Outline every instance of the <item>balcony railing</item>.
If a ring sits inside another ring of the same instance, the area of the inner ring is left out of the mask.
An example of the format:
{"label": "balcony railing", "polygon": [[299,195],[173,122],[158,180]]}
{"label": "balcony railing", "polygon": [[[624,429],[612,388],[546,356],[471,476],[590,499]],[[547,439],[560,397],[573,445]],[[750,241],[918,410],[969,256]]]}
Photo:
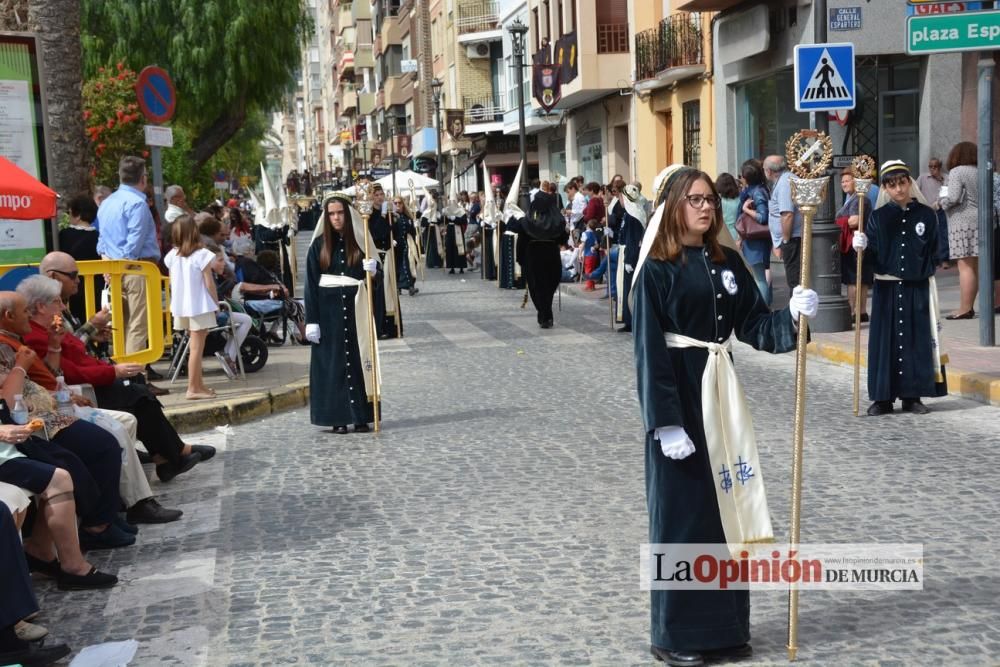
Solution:
{"label": "balcony railing", "polygon": [[638,33],[635,38],[636,46],[637,80],[653,78],[665,70],[676,67],[704,64],[702,22],[700,13],[685,13],[674,15],[662,20],[657,27]]}
{"label": "balcony railing", "polygon": [[629,49],[629,44],[628,23],[617,23],[613,24],[597,24],[597,54],[620,53],[628,53]]}
{"label": "balcony railing", "polygon": [[502,122],[505,109],[501,103],[499,96],[463,96],[463,107],[465,110],[465,121],[466,125],[482,123]]}
{"label": "balcony railing", "polygon": [[484,32],[496,30],[499,18],[496,0],[461,0],[458,6],[458,12],[457,27],[459,35],[469,33]]}

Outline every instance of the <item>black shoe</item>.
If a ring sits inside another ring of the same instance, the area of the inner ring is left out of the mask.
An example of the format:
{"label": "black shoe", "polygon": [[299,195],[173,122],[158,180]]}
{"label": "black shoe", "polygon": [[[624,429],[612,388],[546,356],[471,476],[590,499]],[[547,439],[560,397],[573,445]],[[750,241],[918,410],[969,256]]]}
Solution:
{"label": "black shoe", "polygon": [[25,552],[25,555],[30,572],[35,572],[52,579],[57,579],[61,571],[60,564],[57,558],[50,561],[45,561]]}
{"label": "black shoe", "polygon": [[960,314],[952,314],[945,317],[946,320],[955,320],[974,319],[975,315],[974,309],[970,309],[970,310],[964,313]]}
{"label": "black shoe", "polygon": [[672,651],[651,645],[650,651],[654,658],[674,667],[699,667],[705,664],[701,653],[690,651]]}
{"label": "black shoe", "polygon": [[920,399],[902,399],[902,411],[920,415],[926,414],[930,412],[929,408],[922,403]]}
{"label": "black shoe", "polygon": [[112,587],[118,583],[118,578],[114,575],[100,572],[94,566],[89,573],[85,575],[77,575],[65,572],[61,572],[57,580],[57,587],[62,591],[104,589]]}
{"label": "black shoe", "polygon": [[206,445],[191,445],[191,449],[192,453],[198,454],[202,462],[209,460],[215,456],[216,450],[214,447]]}
{"label": "black shoe", "polygon": [[134,525],[134,522],[131,522],[125,518],[123,518],[118,514],[116,514],[112,521],[115,526],[124,532],[135,536],[139,531],[137,526]]}
{"label": "black shoe", "polygon": [[866,313],[862,313],[861,318],[861,322],[864,323],[869,322],[870,318],[868,314]]}
{"label": "black shoe", "polygon": [[370,427],[366,424],[355,424],[354,428],[354,432],[359,433],[365,433],[370,432]]}
{"label": "black shoe", "polygon": [[539,324],[540,328],[545,329],[550,329],[552,328],[554,324],[553,320],[549,319],[544,321]]}
{"label": "black shoe", "polygon": [[334,426],[331,431],[336,434],[347,434],[348,430],[346,425],[341,425],[339,426]]}
{"label": "black shoe", "polygon": [[148,464],[153,463],[153,457],[148,452],[141,450],[136,449],[136,453],[141,464]]}
{"label": "black shoe", "polygon": [[34,643],[29,643],[26,648],[14,651],[0,652],[0,664],[7,665],[14,665],[19,664],[25,667],[46,667],[69,655],[71,649],[65,644],[59,644],[42,647]]}
{"label": "black shoe", "polygon": [[459,273],[464,275],[464,269],[460,269],[459,272]]}
{"label": "black shoe", "polygon": [[184,513],[180,510],[163,508],[155,498],[147,498],[140,501],[128,509],[126,515],[130,522],[136,524],[156,524],[169,523],[178,520]]}
{"label": "black shoe", "polygon": [[147,379],[153,381],[163,380],[164,376],[156,371],[151,365],[147,365],[145,369]]}
{"label": "black shoe", "polygon": [[452,269],[448,271],[449,276],[450,275],[454,275],[456,270]]}
{"label": "black shoe", "polygon": [[150,383],[146,383],[146,387],[150,395],[154,397],[162,396],[170,394],[170,390],[165,388],[158,387]]}
{"label": "black shoe", "polygon": [[890,401],[876,401],[871,404],[867,411],[868,416],[877,416],[893,413],[893,403]]}
{"label": "black shoe", "polygon": [[720,660],[730,660],[753,656],[753,651],[750,644],[746,643],[741,645],[719,649],[707,650],[703,652],[705,658],[713,661]]}
{"label": "black shoe", "polygon": [[411,287],[408,291],[410,296],[415,296],[418,292],[419,294],[419,289],[415,287]]}
{"label": "black shoe", "polygon": [[186,456],[182,456],[177,464],[169,463],[160,464],[156,466],[156,474],[161,482],[169,482],[178,475],[188,471],[194,467],[201,459],[199,454],[193,452]]}
{"label": "black shoe", "polygon": [[618,333],[631,333],[633,329],[629,326],[625,326],[617,330]]}
{"label": "black shoe", "polygon": [[81,528],[79,531],[79,541],[81,550],[85,551],[110,549],[134,545],[137,536],[125,532],[118,528],[112,523],[103,531],[99,533],[93,533]]}

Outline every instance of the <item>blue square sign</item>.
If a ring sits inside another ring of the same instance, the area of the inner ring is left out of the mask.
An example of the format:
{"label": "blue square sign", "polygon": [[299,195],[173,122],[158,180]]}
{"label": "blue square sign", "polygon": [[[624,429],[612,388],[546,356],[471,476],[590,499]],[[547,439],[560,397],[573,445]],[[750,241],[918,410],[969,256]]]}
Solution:
{"label": "blue square sign", "polygon": [[855,68],[854,45],[849,43],[799,45],[794,48],[794,78],[796,89],[796,110],[802,112],[848,110],[855,108]]}

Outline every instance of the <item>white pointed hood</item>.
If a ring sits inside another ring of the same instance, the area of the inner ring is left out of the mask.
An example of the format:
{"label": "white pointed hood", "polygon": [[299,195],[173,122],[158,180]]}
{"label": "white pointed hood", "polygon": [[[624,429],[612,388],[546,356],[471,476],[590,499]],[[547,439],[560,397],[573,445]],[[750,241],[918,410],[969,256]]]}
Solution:
{"label": "white pointed hood", "polygon": [[459,202],[458,188],[456,172],[456,160],[452,160],[452,171],[451,180],[449,188],[449,193],[448,202],[443,211],[447,219],[452,220],[462,217],[466,215],[466,211]]}
{"label": "white pointed hood", "polygon": [[517,203],[519,195],[524,163],[522,162],[519,167],[514,180],[511,186],[507,197],[505,201],[503,213],[505,219],[509,219],[512,217],[519,220],[525,218],[525,212],[521,210]]}
{"label": "white pointed hood", "polygon": [[261,178],[261,185],[263,192],[264,201],[263,224],[269,227],[281,227],[281,212],[277,202],[274,188],[271,184],[268,176],[263,164],[260,162]]}
{"label": "white pointed hood", "polygon": [[484,199],[482,205],[482,211],[480,218],[485,222],[491,224],[495,224],[495,220],[499,217],[499,213],[490,180],[490,176],[488,168],[484,160],[483,165],[483,174],[485,187],[484,194]]}

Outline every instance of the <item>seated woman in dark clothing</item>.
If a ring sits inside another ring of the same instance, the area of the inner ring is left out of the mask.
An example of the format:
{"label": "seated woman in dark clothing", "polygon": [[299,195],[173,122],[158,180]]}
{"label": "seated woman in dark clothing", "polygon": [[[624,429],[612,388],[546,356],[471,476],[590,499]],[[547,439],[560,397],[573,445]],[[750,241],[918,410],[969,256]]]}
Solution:
{"label": "seated woman in dark clothing", "polygon": [[[82,194],[73,198],[69,204],[70,226],[59,231],[59,248],[70,255],[77,261],[101,260],[101,256],[97,251],[98,231],[92,224],[97,215],[97,206],[90,194]],[[81,320],[86,320],[85,313],[84,291],[80,289],[70,300],[68,306],[73,315]],[[95,279],[95,293],[99,295],[104,287],[104,278],[98,275]]]}

